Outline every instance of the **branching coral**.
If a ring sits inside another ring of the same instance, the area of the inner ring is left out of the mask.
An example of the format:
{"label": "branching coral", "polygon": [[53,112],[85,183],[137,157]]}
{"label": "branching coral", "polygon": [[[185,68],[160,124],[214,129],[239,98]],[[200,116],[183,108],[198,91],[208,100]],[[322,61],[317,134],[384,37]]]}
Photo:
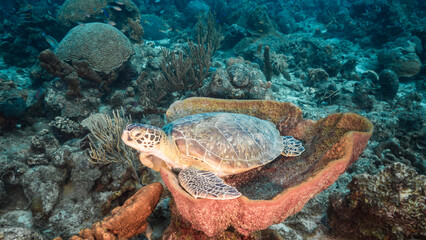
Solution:
{"label": "branching coral", "polygon": [[174,91],[183,89],[185,86],[189,86],[191,78],[187,77],[192,64],[192,60],[188,57],[184,57],[184,53],[181,51],[177,52],[171,52],[167,50],[163,49],[162,52],[163,61],[162,61],[160,66],[163,74],[162,80],[163,86],[167,89],[174,89]]}
{"label": "branching coral", "polygon": [[141,183],[138,175],[136,169],[135,161],[138,159],[135,152],[121,141],[122,130],[126,127],[127,124],[131,123],[131,117],[123,117],[120,115],[120,111],[113,111],[113,118],[104,114],[95,114],[81,123],[88,128],[92,132],[88,136],[90,143],[90,157],[89,161],[93,164],[105,164],[116,163],[125,164],[129,166],[133,172],[134,177]]}
{"label": "branching coral", "polygon": [[212,43],[208,42],[206,38],[199,36],[198,39],[198,44],[194,44],[193,42],[188,42],[190,50],[188,55],[190,56],[193,62],[190,71],[191,75],[189,76],[195,80],[193,87],[197,88],[201,86],[204,78],[206,77],[211,65],[210,60],[213,54],[213,48]]}
{"label": "branching coral", "polygon": [[276,52],[271,52],[269,46],[264,46],[264,50],[262,55],[261,52],[263,45],[259,43],[257,50],[256,55],[259,59],[263,60],[264,64],[263,71],[267,81],[270,81],[273,72],[277,74],[281,73],[287,80],[291,81],[291,77],[287,70],[288,67],[287,58],[284,54],[274,53]]}
{"label": "branching coral", "polygon": [[223,37],[221,34],[221,30],[220,25],[217,24],[215,18],[214,14],[210,11],[207,15],[203,16],[200,17],[196,26],[197,34],[197,36],[201,38],[201,39],[206,38],[206,42],[212,45],[212,55],[219,49],[221,41],[222,41]]}
{"label": "branching coral", "polygon": [[136,81],[138,89],[140,96],[138,102],[147,109],[153,109],[161,103],[167,94],[167,90],[162,87],[162,78],[157,76],[151,78],[147,78],[148,74],[146,72],[142,72]]}
{"label": "branching coral", "polygon": [[210,60],[212,55],[212,45],[206,41],[206,37],[202,38],[199,35],[198,40],[198,44],[195,44],[191,41],[188,42],[189,47],[189,51],[184,52],[180,51],[177,53],[164,50],[162,51],[163,59],[160,66],[162,71],[161,85],[169,91],[175,91],[191,89],[196,89],[202,85],[204,79],[207,75],[211,64]]}

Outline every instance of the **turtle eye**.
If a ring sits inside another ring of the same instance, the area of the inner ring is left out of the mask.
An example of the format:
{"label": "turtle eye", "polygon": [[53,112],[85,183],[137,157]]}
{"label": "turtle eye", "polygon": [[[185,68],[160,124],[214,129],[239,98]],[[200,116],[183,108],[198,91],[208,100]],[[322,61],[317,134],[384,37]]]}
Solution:
{"label": "turtle eye", "polygon": [[136,130],[132,131],[131,130],[130,135],[133,137],[131,138],[137,139],[141,137],[142,133],[140,131]]}

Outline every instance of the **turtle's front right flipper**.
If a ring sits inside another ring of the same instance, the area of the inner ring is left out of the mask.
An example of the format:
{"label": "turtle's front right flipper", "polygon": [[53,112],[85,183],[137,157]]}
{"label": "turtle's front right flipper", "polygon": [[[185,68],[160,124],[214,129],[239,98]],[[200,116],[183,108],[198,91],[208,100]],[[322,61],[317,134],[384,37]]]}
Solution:
{"label": "turtle's front right flipper", "polygon": [[226,184],[223,180],[212,172],[200,170],[193,167],[189,167],[184,169],[180,172],[178,176],[179,182],[183,188],[193,196],[193,197],[198,198],[216,199],[221,200],[232,199],[240,197],[241,193],[235,188],[231,186]]}

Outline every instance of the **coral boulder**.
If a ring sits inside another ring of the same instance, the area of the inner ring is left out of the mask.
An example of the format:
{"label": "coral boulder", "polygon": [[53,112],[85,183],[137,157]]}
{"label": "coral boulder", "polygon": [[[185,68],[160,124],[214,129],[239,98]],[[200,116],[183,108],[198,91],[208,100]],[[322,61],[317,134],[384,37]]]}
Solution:
{"label": "coral boulder", "polygon": [[364,174],[355,176],[349,185],[350,193],[346,196],[342,197],[337,194],[330,196],[329,219],[330,224],[333,229],[333,234],[340,238],[351,239],[426,239],[426,214],[425,210],[426,198],[425,192],[426,180],[425,176],[419,174],[413,169],[401,163],[396,163],[389,166],[376,175],[372,175]]}
{"label": "coral boulder", "polygon": [[143,27],[139,24],[140,20],[140,13],[137,7],[132,0],[122,0],[118,3],[114,0],[66,0],[59,10],[57,16],[58,21],[62,24],[68,27],[77,25],[78,24],[94,22],[98,21],[101,19],[112,24],[134,41],[140,42],[143,34]]}
{"label": "coral boulder", "polygon": [[56,48],[55,53],[62,60],[71,62],[85,60],[93,70],[105,73],[109,73],[123,65],[134,52],[134,50],[129,40],[122,32],[108,24],[100,23],[89,23],[82,26],[77,26],[70,30],[69,32],[59,44],[58,48]]}

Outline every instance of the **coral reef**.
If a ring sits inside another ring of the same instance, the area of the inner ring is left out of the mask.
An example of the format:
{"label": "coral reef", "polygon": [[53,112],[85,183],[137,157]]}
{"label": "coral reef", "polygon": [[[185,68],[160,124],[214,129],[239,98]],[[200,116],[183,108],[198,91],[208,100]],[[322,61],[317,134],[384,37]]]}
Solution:
{"label": "coral reef", "polygon": [[9,124],[6,124],[6,120],[14,120],[23,119],[25,112],[27,108],[26,101],[28,94],[26,91],[19,89],[16,83],[12,81],[6,81],[0,77],[0,119],[4,118],[4,124],[0,123],[0,128],[6,128]]}
{"label": "coral reef", "polygon": [[[421,175],[426,174],[426,111],[426,51],[425,6],[422,0],[373,1],[369,0],[242,1],[214,0],[0,0],[0,239],[52,239],[57,236],[67,239],[102,219],[114,208],[121,205],[143,185],[161,181],[161,174],[140,163],[137,153],[116,145],[121,126],[115,126],[113,112],[119,111],[122,118],[132,116],[133,121],[161,127],[174,118],[211,110],[234,111],[271,120],[283,134],[289,129],[300,129],[304,126],[334,126],[332,119],[345,128],[350,121],[341,122],[359,115],[337,113],[353,112],[370,119],[374,126],[374,132],[362,154],[331,186],[308,201],[301,211],[270,227],[273,232],[255,231],[246,237],[231,227],[214,237],[218,239],[275,239],[382,238],[424,238],[421,224],[404,225],[399,217],[413,209],[410,192],[389,187],[389,182],[398,187],[400,183],[374,178],[385,168],[399,162]],[[263,197],[267,203],[276,195],[307,182],[307,177],[325,168],[311,158],[302,163],[297,161],[314,154],[317,160],[329,157],[325,152],[337,141],[335,137],[353,128],[348,127],[335,133],[314,129],[306,135],[307,150],[301,158],[280,160],[258,172],[226,179],[237,186],[252,203]],[[166,190],[158,207],[148,220],[153,229],[151,239],[161,239],[166,228],[171,225],[163,237],[212,239],[190,226],[196,215],[188,222],[179,209],[183,206]],[[110,164],[91,164],[91,148],[105,150],[99,159],[120,161],[136,160],[132,166],[114,162]],[[339,217],[333,231],[327,221],[330,201],[346,214]],[[391,214],[397,225],[385,229],[373,220],[367,208],[384,224],[389,220],[383,214]],[[104,120],[98,122],[101,130],[90,133],[88,121],[97,116]],[[391,202],[383,198],[383,189],[389,189],[389,194],[400,195],[400,200]],[[369,174],[355,177],[357,186],[364,185],[350,194],[348,186],[354,175]],[[361,222],[359,213],[365,213],[367,222],[378,228],[374,233]],[[345,216],[354,217],[354,227],[360,229],[362,236],[349,227],[350,219]],[[233,102],[189,97],[234,98]],[[409,170],[398,175],[419,178]],[[377,198],[365,189],[376,188]],[[406,218],[408,223],[413,223],[414,215]],[[401,179],[402,183],[411,183],[408,177]],[[329,195],[335,192],[340,194],[330,200]],[[97,134],[101,138],[104,144],[93,138]],[[275,213],[289,209],[290,204]],[[177,196],[187,196],[176,190]],[[109,116],[111,125],[104,123]],[[240,102],[235,99],[253,99]],[[280,181],[284,175],[289,181]]]}
{"label": "coral reef", "polygon": [[82,136],[84,132],[81,125],[69,119],[63,117],[57,116],[54,120],[49,123],[49,125],[52,129],[52,131],[55,136],[60,142],[64,142],[68,140]]}
{"label": "coral reef", "polygon": [[22,227],[7,227],[3,228],[0,228],[0,237],[5,240],[20,239],[24,239],[41,240],[45,240],[45,238],[39,233],[31,229]]}
{"label": "coral reef", "polygon": [[[6,64],[19,67],[30,67],[36,62],[39,52],[47,48],[51,47],[46,40],[44,36],[49,36],[53,38],[60,39],[65,35],[68,29],[64,29],[50,13],[55,11],[57,7],[56,3],[49,3],[42,1],[37,2],[37,4],[31,5],[31,2],[25,1],[18,2],[9,2],[15,6],[4,14],[0,14],[2,16],[9,16],[1,20],[0,29],[0,55]],[[6,3],[2,2],[3,7]]]}
{"label": "coral reef", "polygon": [[328,81],[329,75],[325,70],[320,68],[315,68],[317,69],[308,69],[308,79],[306,83],[307,86],[320,87],[318,86],[325,85],[323,84]]}
{"label": "coral reef", "polygon": [[379,63],[384,66],[384,67],[394,71],[398,77],[410,77],[414,76],[419,73],[422,65],[422,63],[419,57],[423,50],[421,40],[415,36],[410,38],[400,38],[392,42],[385,44],[385,48],[379,52],[378,57]]}
{"label": "coral reef", "polygon": [[[50,49],[48,49],[40,53],[39,58],[40,62],[40,66],[47,70],[50,73],[63,79],[68,85],[68,89],[67,96],[80,96],[80,92],[81,90],[78,77],[77,71],[73,67],[57,57]],[[95,78],[95,81],[101,82],[99,78]]]}
{"label": "coral reef", "polygon": [[48,89],[45,94],[43,102],[43,113],[49,120],[53,120],[57,116],[65,117],[70,119],[74,121],[80,121],[87,117],[98,109],[101,103],[99,96],[103,94],[97,89],[90,88],[84,92],[84,97],[77,98],[71,97],[76,95],[71,95],[65,94],[71,91],[68,85],[68,91],[66,84],[61,81],[56,81],[53,87]]}
{"label": "coral reef", "polygon": [[426,228],[424,207],[426,203],[425,191],[426,179],[424,175],[420,175],[412,169],[401,163],[394,163],[376,175],[356,175],[348,186],[350,193],[346,196],[341,196],[337,194],[331,196],[331,203],[329,209],[329,223],[333,230],[333,234],[340,238],[351,239],[420,239],[426,237]]}
{"label": "coral reef", "polygon": [[[173,196],[177,211],[183,219],[191,223],[191,227],[200,231],[210,237],[220,234],[231,226],[237,231],[244,235],[248,235],[254,231],[264,229],[272,224],[281,222],[289,216],[299,211],[308,200],[332,184],[358,157],[365,147],[372,133],[373,127],[370,121],[356,114],[334,114],[316,122],[302,119],[300,109],[287,103],[235,100],[220,100],[204,98],[197,98],[181,101],[173,104],[167,114],[170,119],[191,115],[195,112],[211,112],[215,111],[240,112],[249,112],[259,104],[263,104],[266,111],[273,111],[276,107],[283,108],[282,112],[294,112],[296,115],[279,115],[277,126],[280,130],[282,135],[291,135],[306,142],[306,152],[299,157],[293,158],[287,158],[281,157],[264,167],[228,177],[227,181],[237,187],[245,196],[236,199],[220,201],[208,199],[196,199],[192,197],[180,187],[176,177],[171,171],[164,168],[160,170],[164,181]],[[168,233],[184,232],[184,229],[168,229]],[[260,118],[269,118],[272,116],[264,115]],[[256,116],[255,110],[252,115]]]}
{"label": "coral reef", "polygon": [[200,89],[204,96],[210,97],[210,96],[226,98],[247,99],[261,99],[268,98],[270,83],[266,81],[265,77],[262,72],[243,59],[239,58],[230,58],[227,62],[226,69],[221,68],[216,70],[209,83]]}
{"label": "coral reef", "polygon": [[387,99],[393,99],[396,95],[398,91],[399,86],[399,82],[398,77],[394,71],[387,69],[383,69],[379,74],[379,80],[380,92],[386,100]]}

